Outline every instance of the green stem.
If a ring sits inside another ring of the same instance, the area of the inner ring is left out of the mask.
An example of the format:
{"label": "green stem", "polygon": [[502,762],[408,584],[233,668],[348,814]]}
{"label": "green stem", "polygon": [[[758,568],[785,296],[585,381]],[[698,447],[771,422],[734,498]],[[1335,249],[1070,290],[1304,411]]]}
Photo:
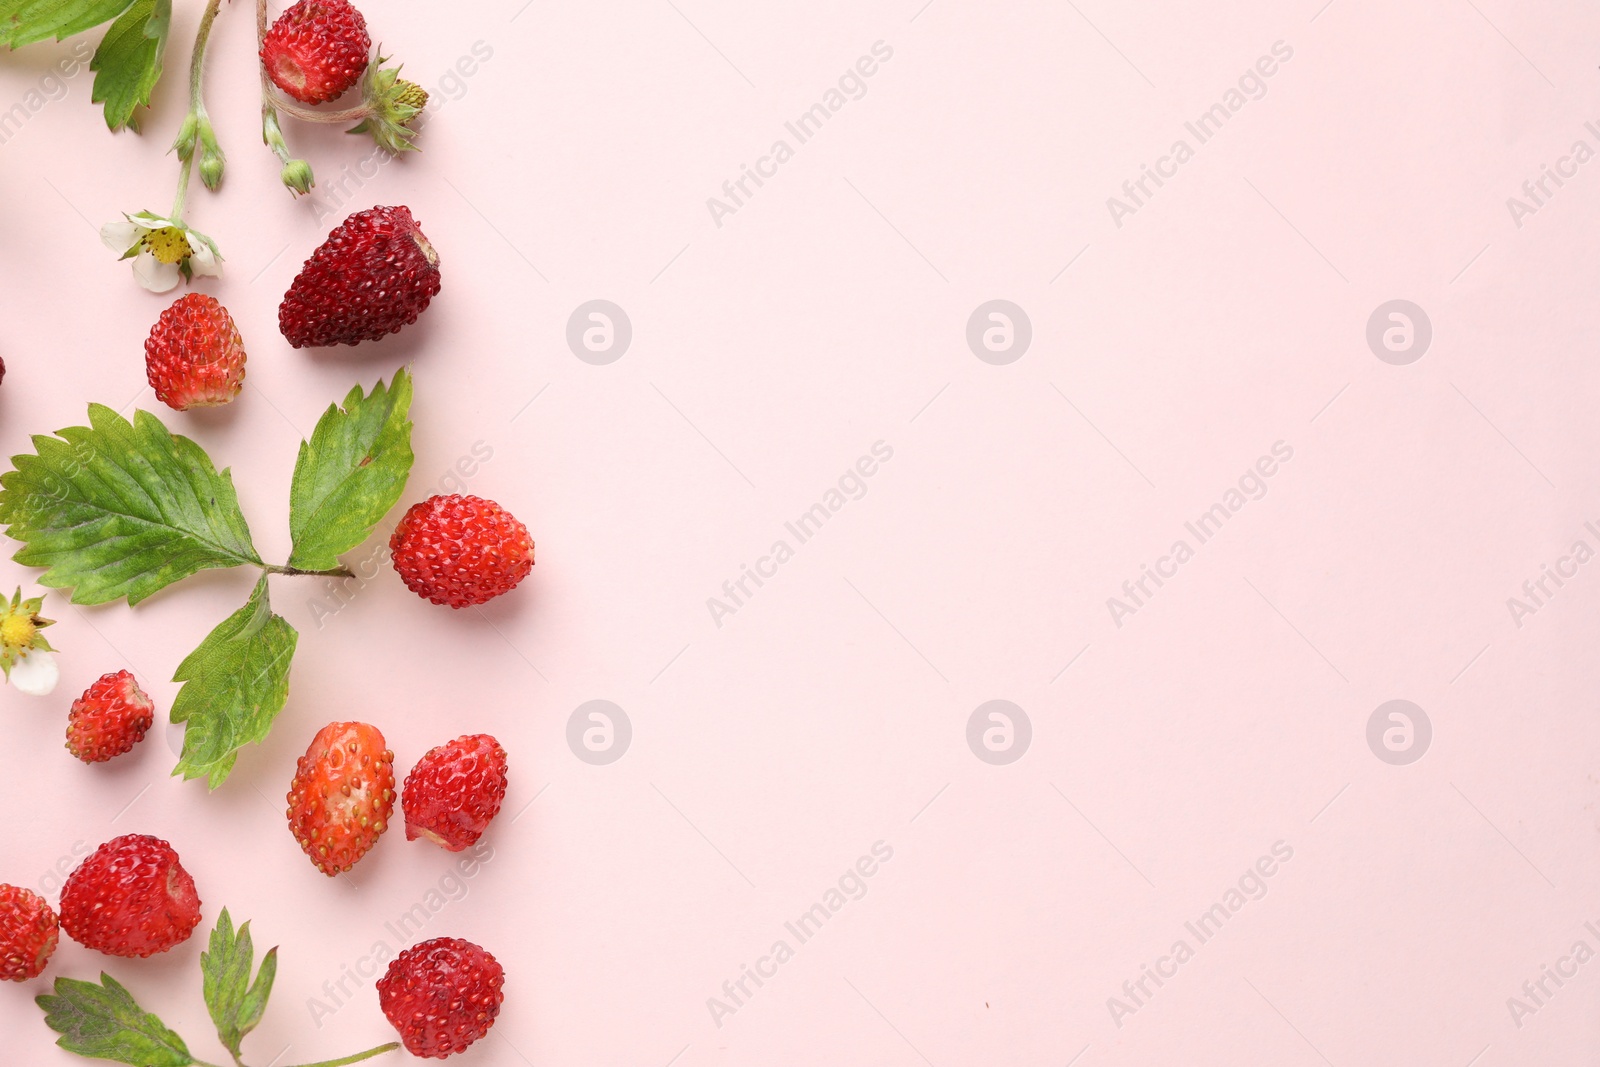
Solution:
{"label": "green stem", "polygon": [[[287,163],[290,157],[286,144],[283,139],[272,97],[270,80],[264,64],[258,62],[262,98],[263,138],[283,163]],[[267,0],[257,0],[256,7],[257,35],[257,51],[263,47],[268,28],[268,9]]]}
{"label": "green stem", "polygon": [[321,111],[305,107],[289,100],[270,89],[264,89],[264,97],[271,99],[271,106],[303,121],[318,123],[338,124],[370,117],[374,112],[370,104],[366,103],[338,111]]}
{"label": "green stem", "polygon": [[[278,107],[281,101],[277,98],[264,63],[257,61],[261,91],[262,134],[264,143],[274,152],[281,165],[280,179],[291,192],[300,195],[307,194],[316,182],[309,163],[293,157],[284,138],[278,115]],[[257,48],[259,53],[268,31],[267,0],[256,0]]]}
{"label": "green stem", "polygon": [[323,1061],[313,1064],[301,1065],[301,1067],[344,1067],[400,1048],[400,1042],[392,1042],[343,1058],[333,1060]]}
{"label": "green stem", "polygon": [[263,564],[262,568],[266,573],[293,576],[301,576],[346,578],[355,577],[354,573],[344,566],[326,570],[307,570],[285,565],[271,565]]}
{"label": "green stem", "polygon": [[202,75],[205,52],[212,26],[219,12],[221,0],[209,0],[201,18],[191,59],[190,78],[190,107],[191,113],[204,116],[205,112],[202,97]]}
{"label": "green stem", "polygon": [[[332,1060],[323,1061],[313,1064],[299,1065],[299,1067],[345,1067],[401,1048],[400,1042],[390,1042],[383,1045],[349,1056]],[[218,1067],[204,1061],[194,1060],[193,1067]]]}
{"label": "green stem", "polygon": [[182,220],[192,168],[193,156],[191,151],[188,155],[180,157],[180,172],[175,196],[170,216],[173,221],[177,222]]}
{"label": "green stem", "polygon": [[190,106],[175,147],[180,159],[180,173],[171,215],[174,221],[182,220],[191,175],[196,139],[202,139],[214,146],[214,137],[202,98],[202,77],[205,53],[213,24],[220,10],[221,0],[208,0],[197,31],[191,59],[189,88]]}

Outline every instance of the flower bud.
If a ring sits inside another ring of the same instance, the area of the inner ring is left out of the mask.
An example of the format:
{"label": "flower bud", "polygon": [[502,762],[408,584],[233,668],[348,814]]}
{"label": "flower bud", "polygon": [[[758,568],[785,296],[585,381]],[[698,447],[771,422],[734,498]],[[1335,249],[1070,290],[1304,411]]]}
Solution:
{"label": "flower bud", "polygon": [[298,159],[290,159],[282,169],[280,177],[284,185],[297,194],[307,194],[315,183],[312,169],[306,161]]}
{"label": "flower bud", "polygon": [[199,131],[199,118],[194,112],[190,112],[186,117],[174,142],[173,149],[180,158],[186,160],[192,157],[193,152]]}
{"label": "flower bud", "polygon": [[221,183],[224,171],[224,158],[219,154],[207,154],[203,155],[199,167],[202,180],[207,188],[212,191],[216,191]]}

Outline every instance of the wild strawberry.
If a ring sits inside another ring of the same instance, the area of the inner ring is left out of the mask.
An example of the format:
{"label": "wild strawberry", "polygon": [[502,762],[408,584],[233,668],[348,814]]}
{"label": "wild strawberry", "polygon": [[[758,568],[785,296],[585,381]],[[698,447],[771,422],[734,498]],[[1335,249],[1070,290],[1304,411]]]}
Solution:
{"label": "wild strawberry", "polygon": [[390,538],[393,565],[409,589],[436,604],[446,604],[457,609],[486,602],[511,590],[529,574],[534,564],[534,545],[525,526],[496,503],[473,496],[433,496],[409,508]]}
{"label": "wild strawberry", "polygon": [[381,1009],[400,1035],[407,1051],[416,1056],[441,1059],[462,1051],[487,1034],[498,1015],[504,998],[502,991],[504,972],[498,961],[479,946],[458,938],[435,938],[399,953],[377,984]]}
{"label": "wild strawberry", "polygon": [[379,729],[363,723],[334,722],[320,730],[299,762],[287,797],[289,829],[315,866],[329,877],[347,871],[370,850],[387,827],[395,805],[393,758]]}
{"label": "wild strawberry", "polygon": [[124,670],[99,678],[72,706],[69,713],[66,747],[73,755],[87,763],[104,762],[129,751],[142,739],[153,724],[153,702],[140,688],[130,672]]}
{"label": "wild strawberry", "polygon": [[363,15],[345,0],[301,0],[281,14],[263,40],[260,56],[268,75],[281,90],[303,103],[316,104],[335,99],[356,84],[367,66],[371,42]]}
{"label": "wild strawberry", "polygon": [[507,759],[505,751],[492,736],[481,734],[466,736],[428,751],[408,774],[403,787],[402,802],[408,840],[424,837],[454,853],[474,845],[499,811],[507,788]]}
{"label": "wild strawberry", "polygon": [[149,835],[125,835],[103,844],[69,875],[60,898],[60,925],[70,937],[87,947],[114,956],[142,958],[168,950],[188,939],[200,920],[200,902],[193,879],[182,866],[175,850],[165,841]]}
{"label": "wild strawberry", "polygon": [[294,348],[317,347],[377,340],[416,321],[440,289],[439,257],[406,207],[378,207],[354,213],[338,226],[306,262],[280,304],[279,323],[282,334]]}
{"label": "wild strawberry", "polygon": [[147,379],[158,398],[176,411],[230,403],[241,392],[245,371],[246,355],[240,335],[230,314],[215,298],[197,293],[187,293],[162,312],[145,343]]}
{"label": "wild strawberry", "polygon": [[42,973],[59,940],[59,925],[57,917],[43,897],[26,889],[0,883],[0,980],[25,981]]}

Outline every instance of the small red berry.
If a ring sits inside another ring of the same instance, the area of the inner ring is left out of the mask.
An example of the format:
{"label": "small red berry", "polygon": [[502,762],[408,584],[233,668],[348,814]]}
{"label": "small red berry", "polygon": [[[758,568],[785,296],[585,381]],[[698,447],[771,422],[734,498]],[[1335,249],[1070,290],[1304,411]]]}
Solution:
{"label": "small red berry", "polygon": [[366,340],[377,340],[415,322],[441,288],[438,255],[406,207],[381,206],[354,213],[334,229],[306,262],[279,305],[279,323],[282,334],[294,348],[354,345]]}
{"label": "small red berry", "polygon": [[125,835],[103,844],[68,877],[60,899],[60,924],[69,936],[85,946],[113,956],[142,958],[168,950],[188,939],[200,920],[200,902],[193,879],[182,866],[175,850],[165,841],[146,835]]}
{"label": "small red berry", "polygon": [[392,756],[379,729],[364,723],[334,722],[320,730],[299,762],[287,798],[290,830],[314,865],[329,877],[347,871],[371,849],[388,826],[396,802]]}
{"label": "small red berry", "polygon": [[281,14],[264,38],[260,54],[265,69],[278,88],[303,103],[316,104],[335,99],[356,84],[367,66],[371,42],[364,18],[359,11],[344,0],[301,0]]}
{"label": "small red berry", "polygon": [[474,845],[501,808],[507,787],[507,759],[505,751],[490,734],[469,735],[432,749],[419,760],[405,780],[402,799],[408,841],[424,837],[455,853]]}
{"label": "small red berry", "polygon": [[230,403],[241,391],[245,374],[246,353],[238,330],[229,312],[212,296],[188,292],[163,311],[145,343],[147,379],[159,399],[177,411]]}
{"label": "small red berry", "polygon": [[123,670],[100,678],[71,706],[65,744],[72,755],[87,763],[104,762],[129,751],[142,739],[153,724],[153,702],[140,688],[130,672]]}
{"label": "small red berry", "polygon": [[393,565],[409,589],[431,602],[456,608],[482,604],[511,590],[529,574],[534,564],[534,544],[525,526],[496,503],[473,496],[433,496],[411,507],[394,530],[390,542]]}
{"label": "small red berry", "polygon": [[408,1052],[416,1056],[442,1059],[465,1049],[487,1034],[499,1013],[503,1000],[504,970],[497,960],[481,947],[461,939],[437,937],[399,953],[377,984],[382,1011],[398,1032]]}
{"label": "small red berry", "polygon": [[59,924],[55,914],[43,897],[29,890],[10,885],[0,884],[0,980],[25,981],[36,977],[42,973],[59,940]]}

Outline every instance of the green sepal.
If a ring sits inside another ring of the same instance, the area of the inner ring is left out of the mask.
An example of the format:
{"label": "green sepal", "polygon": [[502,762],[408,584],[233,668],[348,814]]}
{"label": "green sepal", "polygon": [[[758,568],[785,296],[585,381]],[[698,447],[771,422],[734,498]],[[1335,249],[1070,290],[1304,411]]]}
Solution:
{"label": "green sepal", "polygon": [[[8,680],[13,667],[27,651],[35,650],[56,652],[41,631],[46,627],[54,625],[55,621],[42,616],[44,596],[23,600],[20,586],[7,606],[4,597],[0,595],[0,670]],[[12,641],[7,635],[9,629],[22,629],[21,640]]]}
{"label": "green sepal", "polygon": [[399,78],[400,66],[384,67],[388,58],[380,55],[368,67],[361,80],[362,98],[370,113],[362,122],[346,132],[353,134],[367,133],[383,149],[394,154],[416,150],[415,139],[417,132],[413,124],[426,108],[428,94],[420,85]]}

